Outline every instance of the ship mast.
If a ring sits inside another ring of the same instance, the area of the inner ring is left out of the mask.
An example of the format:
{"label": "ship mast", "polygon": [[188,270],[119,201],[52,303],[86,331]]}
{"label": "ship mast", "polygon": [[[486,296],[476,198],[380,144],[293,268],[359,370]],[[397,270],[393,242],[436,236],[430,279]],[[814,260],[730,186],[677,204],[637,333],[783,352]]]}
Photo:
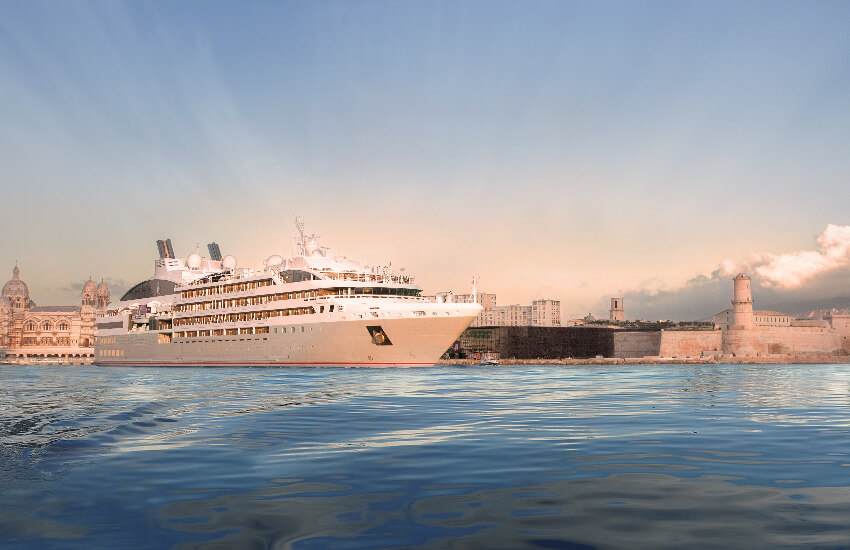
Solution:
{"label": "ship mast", "polygon": [[305,244],[306,236],[304,232],[304,225],[302,220],[297,217],[295,219],[295,226],[298,233],[298,241],[297,241],[301,256],[305,255]]}

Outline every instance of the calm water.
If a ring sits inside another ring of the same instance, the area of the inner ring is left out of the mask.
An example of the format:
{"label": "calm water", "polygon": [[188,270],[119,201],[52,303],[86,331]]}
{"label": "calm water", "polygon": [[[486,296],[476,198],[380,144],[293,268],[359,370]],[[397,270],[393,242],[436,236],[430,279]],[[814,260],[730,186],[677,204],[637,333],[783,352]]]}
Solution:
{"label": "calm water", "polygon": [[800,366],[753,365],[689,366],[581,367],[542,366],[403,369],[155,369],[0,366],[0,546],[7,548],[368,548],[576,548],[789,547],[850,548],[850,365]]}

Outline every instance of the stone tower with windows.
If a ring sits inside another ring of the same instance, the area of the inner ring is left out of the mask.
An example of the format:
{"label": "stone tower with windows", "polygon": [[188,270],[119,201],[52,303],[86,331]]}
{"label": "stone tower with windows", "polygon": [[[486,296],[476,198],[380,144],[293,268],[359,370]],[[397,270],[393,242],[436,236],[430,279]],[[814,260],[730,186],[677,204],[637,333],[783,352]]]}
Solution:
{"label": "stone tower with windows", "polygon": [[743,273],[739,273],[733,280],[733,287],[732,310],[730,320],[730,328],[722,331],[721,340],[723,354],[737,356],[748,356],[755,355],[757,351],[754,342],[753,327],[754,329],[753,306],[750,277]]}
{"label": "stone tower with windows", "polygon": [[609,320],[615,322],[623,322],[625,319],[623,304],[623,297],[617,297],[615,298],[611,298],[611,305],[609,313]]}

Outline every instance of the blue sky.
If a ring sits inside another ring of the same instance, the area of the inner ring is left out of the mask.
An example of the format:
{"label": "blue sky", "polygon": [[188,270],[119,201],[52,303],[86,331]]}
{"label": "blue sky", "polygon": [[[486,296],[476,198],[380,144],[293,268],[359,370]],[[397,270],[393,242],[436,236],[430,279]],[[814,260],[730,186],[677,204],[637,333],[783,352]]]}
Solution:
{"label": "blue sky", "polygon": [[[38,301],[74,302],[74,285],[90,276],[133,283],[150,275],[155,239],[170,235],[181,253],[214,239],[248,264],[292,248],[292,216],[301,215],[335,252],[371,262],[408,266],[428,292],[465,289],[473,273],[505,303],[527,302],[536,297],[561,298],[565,315],[598,311],[608,296],[657,288],[674,290],[694,277],[713,272],[723,259],[746,265],[755,254],[816,250],[815,238],[829,224],[850,225],[847,147],[850,142],[850,5],[846,2],[108,2],[5,2],[0,5],[0,176],[6,205],[1,221],[0,267],[19,261]],[[839,294],[842,288],[823,287],[819,292]]]}

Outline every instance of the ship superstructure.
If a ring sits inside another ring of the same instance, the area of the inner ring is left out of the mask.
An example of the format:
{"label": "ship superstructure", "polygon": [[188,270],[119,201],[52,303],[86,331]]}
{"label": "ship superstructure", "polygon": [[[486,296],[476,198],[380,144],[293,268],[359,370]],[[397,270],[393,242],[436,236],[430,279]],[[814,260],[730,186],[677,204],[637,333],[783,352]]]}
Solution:
{"label": "ship superstructure", "polygon": [[221,257],[217,244],[209,244],[209,260],[194,252],[184,259],[175,258],[170,240],[158,242],[160,257],[156,264],[154,277],[134,286],[97,321],[95,344],[95,363],[109,365],[432,365],[482,310],[478,303],[450,303],[424,295],[411,276],[383,267],[368,267],[347,258],[329,256],[316,235],[307,235],[297,223],[299,255],[288,259],[272,254],[258,268],[241,268],[233,256]]}

